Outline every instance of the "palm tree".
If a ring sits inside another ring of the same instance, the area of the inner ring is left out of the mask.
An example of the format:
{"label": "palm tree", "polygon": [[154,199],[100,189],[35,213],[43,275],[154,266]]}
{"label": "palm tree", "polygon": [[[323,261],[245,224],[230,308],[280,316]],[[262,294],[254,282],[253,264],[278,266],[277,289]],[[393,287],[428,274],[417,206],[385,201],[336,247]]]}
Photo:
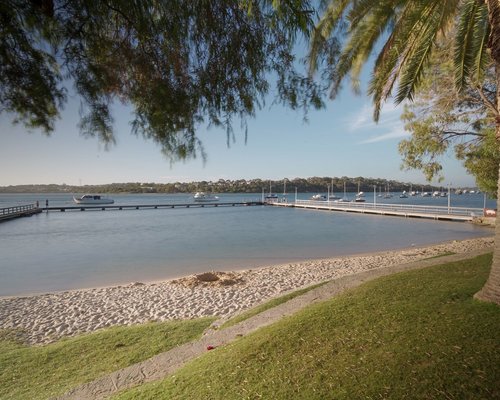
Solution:
{"label": "palm tree", "polygon": [[[373,53],[377,52],[368,91],[374,102],[374,120],[378,120],[382,104],[393,95],[397,104],[406,99],[411,100],[418,87],[421,78],[429,66],[429,57],[441,35],[454,35],[455,84],[459,90],[469,85],[478,88],[486,67],[493,64],[496,75],[496,101],[492,102],[482,95],[494,118],[497,142],[500,146],[500,0],[329,0],[311,38],[310,57],[311,74],[318,68],[320,57],[326,51],[330,38],[343,37],[342,44],[338,61],[331,72],[331,97],[335,98],[342,84],[348,76],[355,90],[359,92],[359,76],[362,68]],[[496,221],[495,244],[492,268],[488,280],[476,298],[500,304],[500,213]]]}

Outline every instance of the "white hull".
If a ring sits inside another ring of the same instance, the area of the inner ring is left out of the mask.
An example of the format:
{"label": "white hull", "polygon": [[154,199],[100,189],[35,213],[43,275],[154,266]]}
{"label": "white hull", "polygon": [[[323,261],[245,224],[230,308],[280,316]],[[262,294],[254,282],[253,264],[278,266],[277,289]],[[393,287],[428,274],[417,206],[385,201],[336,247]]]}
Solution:
{"label": "white hull", "polygon": [[96,195],[84,195],[83,197],[77,198],[73,197],[74,202],[77,204],[93,205],[108,204],[113,204],[115,200],[108,198],[104,198],[100,196]]}
{"label": "white hull", "polygon": [[193,197],[195,202],[212,202],[217,201],[220,199],[216,196],[208,195],[202,192],[198,192]]}

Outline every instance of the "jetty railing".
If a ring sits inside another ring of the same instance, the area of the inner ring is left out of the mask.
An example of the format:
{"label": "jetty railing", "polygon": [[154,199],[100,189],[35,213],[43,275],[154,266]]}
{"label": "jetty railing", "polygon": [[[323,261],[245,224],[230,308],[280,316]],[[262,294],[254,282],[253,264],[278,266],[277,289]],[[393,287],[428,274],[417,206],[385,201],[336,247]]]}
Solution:
{"label": "jetty railing", "polygon": [[293,202],[272,202],[268,204],[289,207],[346,212],[351,212],[367,214],[388,215],[405,217],[424,218],[428,218],[436,220],[463,221],[473,221],[475,217],[481,217],[486,213],[482,208],[441,206],[426,205],[396,204],[366,202],[342,201],[308,200],[297,200]]}
{"label": "jetty railing", "polygon": [[0,208],[0,221],[6,220],[23,216],[27,216],[41,212],[41,209],[34,204],[28,204],[30,205],[11,206],[13,207]]}
{"label": "jetty railing", "polygon": [[375,210],[392,212],[396,211],[401,212],[428,214],[467,216],[482,216],[484,211],[482,208],[462,207],[423,205],[399,204],[378,203],[368,202],[344,202],[326,201],[304,200],[296,200],[296,204],[310,205],[325,206],[359,210]]}

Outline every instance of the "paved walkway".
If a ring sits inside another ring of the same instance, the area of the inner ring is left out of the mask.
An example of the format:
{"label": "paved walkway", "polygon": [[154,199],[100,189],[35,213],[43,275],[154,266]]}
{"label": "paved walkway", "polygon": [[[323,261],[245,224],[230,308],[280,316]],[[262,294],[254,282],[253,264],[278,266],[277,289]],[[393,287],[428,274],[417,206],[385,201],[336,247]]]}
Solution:
{"label": "paved walkway", "polygon": [[149,382],[161,379],[171,374],[191,360],[198,357],[207,352],[207,346],[218,347],[229,343],[262,327],[272,324],[286,316],[291,315],[313,303],[324,301],[333,297],[348,289],[358,286],[367,281],[394,273],[427,267],[440,264],[472,258],[493,251],[489,249],[419,261],[395,266],[371,270],[357,274],[341,277],[278,306],[263,312],[236,325],[223,329],[210,331],[200,339],[183,345],[162,353],[142,362],[117,371],[98,379],[75,388],[56,399],[87,399],[92,400],[103,399],[112,395],[119,391]]}

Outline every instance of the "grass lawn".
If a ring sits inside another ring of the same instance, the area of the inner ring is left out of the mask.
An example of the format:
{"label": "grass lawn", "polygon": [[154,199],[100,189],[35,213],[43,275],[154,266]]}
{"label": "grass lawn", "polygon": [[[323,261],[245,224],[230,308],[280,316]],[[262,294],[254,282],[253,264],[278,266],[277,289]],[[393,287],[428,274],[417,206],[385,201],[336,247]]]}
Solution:
{"label": "grass lawn", "polygon": [[500,399],[500,306],[475,301],[472,296],[482,287],[488,275],[491,259],[489,255],[465,261],[452,263],[377,279],[332,300],[311,306],[295,315],[240,339],[230,345],[208,352],[164,380],[148,384],[115,396],[116,399],[360,399]]}
{"label": "grass lawn", "polygon": [[49,345],[33,347],[20,344],[10,340],[8,332],[0,332],[0,399],[46,399],[65,392],[75,386],[146,359],[184,343],[198,338],[214,319],[203,318],[195,320],[145,324],[137,326],[113,328],[73,338],[65,339]]}
{"label": "grass lawn", "polygon": [[305,293],[309,291],[324,285],[329,282],[327,281],[321,283],[309,286],[303,289],[297,290],[287,294],[270,300],[246,311],[241,313],[230,319],[220,326],[220,330],[221,329],[235,325],[238,323],[250,318],[269,309],[273,308]]}

